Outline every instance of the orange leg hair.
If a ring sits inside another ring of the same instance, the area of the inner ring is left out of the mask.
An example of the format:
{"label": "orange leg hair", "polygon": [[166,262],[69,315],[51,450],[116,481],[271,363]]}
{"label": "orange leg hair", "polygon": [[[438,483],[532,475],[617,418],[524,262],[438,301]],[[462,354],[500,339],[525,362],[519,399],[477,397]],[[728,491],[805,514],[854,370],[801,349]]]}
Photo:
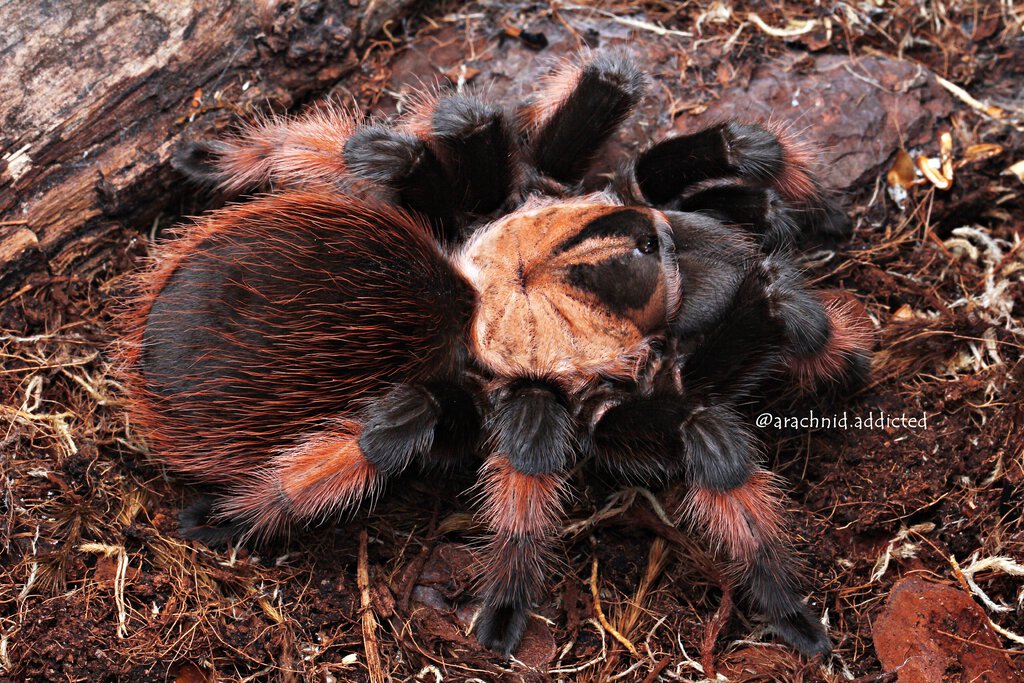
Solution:
{"label": "orange leg hair", "polygon": [[351,510],[365,498],[376,496],[386,480],[403,472],[414,461],[443,464],[473,452],[480,427],[472,399],[458,386],[442,383],[428,385],[399,384],[367,406],[361,420],[341,418],[300,439],[298,443],[273,455],[265,467],[234,488],[214,509],[214,518],[247,535],[263,538],[273,536],[293,524],[320,521],[331,515]]}
{"label": "orange leg hair", "polygon": [[377,465],[369,460],[359,444],[361,425],[354,420],[342,420],[324,431],[308,437],[300,444],[276,456],[264,470],[255,475],[250,482],[233,490],[216,509],[216,517],[244,525],[248,534],[261,538],[271,537],[297,522],[309,522],[322,519],[331,514],[351,509],[365,498],[379,491],[384,478]]}
{"label": "orange leg hair", "polygon": [[496,454],[489,457],[482,468],[483,508],[482,513],[492,537],[486,548],[485,566],[482,585],[483,607],[476,620],[475,630],[481,643],[500,652],[509,653],[517,646],[525,630],[529,607],[544,585],[549,540],[562,513],[562,502],[566,485],[565,473],[560,471],[528,475],[517,470],[506,455]]}
{"label": "orange leg hair", "polygon": [[237,192],[256,189],[271,183],[306,189],[317,187],[333,189],[348,173],[344,158],[345,143],[355,130],[357,123],[355,116],[335,105],[314,108],[295,119],[283,117],[268,117],[247,126],[236,136],[223,141],[197,142],[181,151],[175,158],[175,165],[195,179],[212,184],[231,192]]}
{"label": "orange leg hair", "polygon": [[769,472],[757,467],[743,484],[724,490],[696,484],[686,502],[686,511],[694,527],[702,531],[729,557],[730,569],[738,583],[746,588],[747,598],[755,609],[767,618],[773,631],[808,656],[830,652],[831,647],[827,635],[808,608],[803,604],[797,592],[798,582],[784,526],[780,492]]}
{"label": "orange leg hair", "polygon": [[[620,477],[629,478],[651,473],[673,474],[681,469],[692,488],[683,510],[694,529],[707,535],[714,545],[725,554],[735,584],[744,587],[748,601],[755,610],[766,617],[773,631],[808,656],[830,651],[830,644],[824,629],[799,598],[797,577],[785,528],[781,494],[770,473],[755,464],[756,446],[736,412],[721,404],[677,401],[674,410],[663,409],[652,424],[655,433],[640,437],[633,436],[635,421],[626,418],[655,408],[646,401],[623,403],[607,411],[595,427],[594,438],[596,460]],[[659,403],[672,403],[671,397],[661,397]]]}
{"label": "orange leg hair", "polygon": [[829,321],[830,336],[821,352],[809,357],[792,356],[788,363],[790,370],[802,385],[810,387],[823,380],[839,380],[851,374],[860,374],[866,377],[869,370],[871,349],[874,343],[874,335],[870,320],[864,307],[858,300],[842,291],[831,290],[816,292]]}

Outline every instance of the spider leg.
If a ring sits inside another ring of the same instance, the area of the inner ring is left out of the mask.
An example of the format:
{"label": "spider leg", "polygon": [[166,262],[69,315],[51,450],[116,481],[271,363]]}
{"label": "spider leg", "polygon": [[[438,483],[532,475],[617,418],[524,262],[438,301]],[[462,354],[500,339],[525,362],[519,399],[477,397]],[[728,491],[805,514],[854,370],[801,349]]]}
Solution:
{"label": "spider leg", "polygon": [[192,142],[175,154],[171,164],[194,180],[233,192],[251,190],[272,182],[307,188],[317,186],[333,187],[346,176],[347,170],[343,154],[345,142],[356,128],[356,118],[336,105],[313,109],[296,118],[270,117],[246,126],[239,135],[225,140]]}
{"label": "spider leg", "polygon": [[521,119],[528,135],[534,164],[540,172],[570,186],[582,179],[599,150],[624,119],[631,113],[643,94],[646,83],[642,73],[628,60],[605,53],[582,65],[567,63],[548,78],[544,86],[522,112]]}
{"label": "spider leg", "polygon": [[474,452],[479,433],[479,418],[473,401],[463,389],[446,383],[398,386],[371,404],[364,419],[340,418],[307,435],[294,446],[277,454],[265,469],[254,474],[248,482],[234,489],[214,506],[214,518],[228,523],[228,528],[245,528],[245,536],[270,537],[294,523],[312,522],[352,508],[365,498],[377,493],[386,480],[403,472],[413,461],[447,464],[455,457]]}
{"label": "spider leg", "polygon": [[870,324],[862,306],[854,299],[837,292],[821,292],[809,289],[796,268],[781,254],[760,258],[746,271],[728,312],[720,317],[718,324],[706,332],[685,361],[684,384],[733,399],[751,396],[771,372],[786,367],[805,387],[812,387],[821,380],[834,381],[854,387],[866,381],[870,365],[870,351],[873,341]]}
{"label": "spider leg", "polygon": [[354,175],[392,189],[396,194],[396,202],[426,215],[443,225],[453,220],[452,186],[444,167],[434,151],[414,135],[398,131],[383,125],[371,125],[359,129],[345,143],[344,153],[346,164]]}
{"label": "spider leg", "polygon": [[459,237],[458,222],[469,222],[473,217],[489,213],[502,206],[510,194],[513,180],[514,151],[510,127],[502,110],[467,95],[451,95],[432,102],[401,130],[379,125],[365,127],[356,132],[345,144],[345,159],[354,175],[393,188],[399,202],[432,218],[441,229],[443,240],[452,241]]}
{"label": "spider leg", "polygon": [[649,484],[653,482],[667,482],[685,473],[686,461],[682,454],[679,427],[687,412],[678,397],[656,395],[638,399],[627,399],[608,408],[593,427],[590,445],[597,463],[624,481],[635,484]]}
{"label": "spider leg", "polygon": [[790,371],[803,386],[812,388],[824,381],[838,381],[842,387],[860,386],[866,383],[870,374],[871,358],[871,349],[874,343],[874,335],[870,320],[862,303],[848,293],[835,290],[813,292],[828,319],[829,327],[828,341],[814,353],[791,353],[787,360]]}
{"label": "spider leg", "polygon": [[211,547],[219,547],[228,545],[233,539],[243,536],[246,530],[243,524],[231,522],[218,523],[213,521],[217,497],[212,495],[204,495],[195,500],[192,504],[180,511],[178,515],[179,533],[183,536],[200,542]]}
{"label": "spider leg", "polygon": [[765,252],[777,251],[795,242],[800,232],[798,214],[781,196],[774,188],[739,184],[734,181],[722,181],[697,191],[680,200],[678,207],[681,211],[701,212],[712,216],[719,220],[738,226],[755,235]]}
{"label": "spider leg", "polygon": [[[705,531],[712,541],[725,551],[741,586],[745,586],[747,598],[755,610],[766,617],[773,631],[807,657],[830,652],[831,646],[825,629],[801,600],[797,591],[798,582],[784,528],[781,495],[770,473],[747,462],[738,469],[707,461],[706,457],[720,455],[712,448],[691,451],[693,488],[687,502],[687,511],[694,526]],[[740,478],[744,473],[747,477],[739,485],[729,486],[721,483]]]}
{"label": "spider leg", "polygon": [[817,297],[807,289],[801,275],[781,256],[770,256],[751,263],[745,271],[727,312],[719,317],[716,325],[707,330],[692,350],[684,365],[684,385],[691,388],[701,388],[734,401],[741,397],[750,397],[770,374],[784,367],[787,357],[812,358],[824,350],[830,338],[829,320]]}
{"label": "spider leg", "polygon": [[[667,203],[681,196],[686,189],[702,181],[726,177],[740,177],[769,184],[786,171],[785,153],[777,138],[766,130],[758,126],[731,121],[710,126],[695,133],[670,138],[655,144],[637,158],[634,169],[636,180],[641,191],[650,202],[659,205]],[[794,189],[806,194],[814,190],[805,182],[793,183]],[[798,180],[805,180],[802,174]]]}
{"label": "spider leg", "polygon": [[488,424],[494,450],[481,469],[482,513],[491,537],[486,547],[481,590],[483,605],[473,625],[478,639],[486,647],[508,655],[517,647],[525,630],[530,606],[543,588],[548,544],[561,514],[566,482],[565,468],[571,458],[574,428],[572,418],[560,393],[542,382],[524,380],[512,383],[499,392]]}
{"label": "spider leg", "polygon": [[[692,134],[670,138],[654,145],[638,157],[632,171],[640,193],[652,204],[688,210],[701,210],[724,216],[731,222],[748,226],[751,231],[764,236],[766,250],[777,248],[792,236],[794,222],[807,232],[835,238],[848,236],[852,226],[848,217],[830,202],[807,170],[811,156],[803,146],[782,130],[773,130],[757,125],[730,121],[710,126]],[[736,188],[738,195],[735,201],[730,201],[729,188]]]}
{"label": "spider leg", "polygon": [[446,167],[453,187],[462,190],[455,198],[459,209],[473,215],[483,215],[498,209],[510,195],[513,178],[513,141],[512,132],[503,110],[466,95],[453,95],[440,99],[432,113],[429,141]]}
{"label": "spider leg", "polygon": [[[751,605],[768,619],[776,633],[808,657],[831,650],[826,632],[799,598],[797,575],[792,562],[783,521],[781,495],[768,472],[756,465],[755,441],[743,425],[738,415],[721,402],[665,397],[623,403],[608,410],[595,425],[593,437],[595,460],[614,474],[632,480],[653,473],[667,477],[682,474],[692,488],[684,508],[693,526],[705,532],[726,554],[738,584],[744,586]],[[673,411],[682,417],[669,427],[669,415]],[[674,403],[672,410],[655,408],[658,403]],[[643,415],[653,416],[653,422],[647,422]]]}
{"label": "spider leg", "polygon": [[673,331],[681,338],[685,339],[703,332],[720,321],[737,298],[737,293],[757,252],[753,241],[720,221],[703,214],[665,211],[671,227],[681,286],[680,304],[672,322]]}

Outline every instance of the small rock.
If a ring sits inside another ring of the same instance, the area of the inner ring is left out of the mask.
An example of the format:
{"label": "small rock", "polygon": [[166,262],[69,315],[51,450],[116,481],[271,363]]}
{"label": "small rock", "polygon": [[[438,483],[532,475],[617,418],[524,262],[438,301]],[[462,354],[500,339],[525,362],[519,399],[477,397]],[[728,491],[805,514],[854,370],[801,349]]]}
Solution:
{"label": "small rock", "polygon": [[826,54],[813,57],[813,66],[807,63],[808,57],[791,55],[762,65],[756,69],[749,84],[724,90],[715,104],[695,121],[681,116],[676,125],[688,130],[710,121],[731,118],[785,122],[799,137],[811,142],[821,155],[820,169],[826,186],[835,189],[847,189],[873,184],[878,175],[891,167],[891,160],[899,149],[931,142],[937,120],[949,115],[954,108],[951,98],[924,69],[911,62],[878,57],[867,57],[853,60],[841,55]]}
{"label": "small rock", "polygon": [[873,624],[873,639],[877,655],[885,672],[896,671],[898,683],[928,683],[960,681],[976,683],[1024,683],[1024,677],[1002,650],[1003,646],[989,624],[986,614],[970,597],[960,590],[911,577],[902,580],[894,586],[884,610]]}

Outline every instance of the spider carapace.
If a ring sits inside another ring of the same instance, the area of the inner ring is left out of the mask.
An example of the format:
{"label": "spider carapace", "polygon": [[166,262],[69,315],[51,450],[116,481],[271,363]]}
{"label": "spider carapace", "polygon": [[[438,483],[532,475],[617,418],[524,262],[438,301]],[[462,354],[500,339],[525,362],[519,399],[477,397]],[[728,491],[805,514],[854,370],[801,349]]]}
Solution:
{"label": "spider carapace", "polygon": [[690,488],[682,516],[719,548],[748,602],[779,636],[808,656],[830,650],[826,631],[801,599],[774,478],[758,464],[758,444],[742,415],[770,376],[788,376],[803,384],[864,376],[872,337],[862,308],[844,294],[811,291],[792,262],[791,250],[805,235],[843,235],[850,227],[808,171],[809,153],[781,129],[730,121],[657,142],[620,167],[603,193],[580,190],[591,161],[641,98],[645,79],[626,58],[600,54],[556,70],[531,101],[512,112],[462,93],[432,98],[395,124],[368,123],[330,106],[294,119],[263,120],[227,141],[193,143],[178,156],[177,165],[192,177],[233,191],[273,187],[273,192],[208,214],[162,247],[129,314],[125,362],[132,416],[168,468],[221,491],[212,504],[182,513],[184,533],[204,540],[269,535],[349,510],[407,468],[467,462],[479,466],[480,515],[491,536],[481,559],[480,609],[474,628],[480,643],[506,654],[518,647],[533,602],[543,596],[548,543],[558,529],[571,468],[582,458],[625,481],[646,483],[682,478]]}

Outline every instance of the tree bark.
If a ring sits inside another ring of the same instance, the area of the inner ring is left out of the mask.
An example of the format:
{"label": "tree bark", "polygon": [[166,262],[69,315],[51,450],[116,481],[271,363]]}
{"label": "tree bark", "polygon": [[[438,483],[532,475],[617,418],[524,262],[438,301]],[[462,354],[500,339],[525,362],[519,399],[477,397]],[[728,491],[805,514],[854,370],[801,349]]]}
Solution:
{"label": "tree bark", "polygon": [[236,115],[271,106],[280,111],[331,85],[359,64],[361,46],[387,22],[408,9],[413,0],[107,0],[45,4],[34,0],[0,0],[0,79],[0,281],[0,302],[31,273],[46,268],[55,277],[98,266],[97,251],[110,242],[99,237],[127,223],[143,227],[181,198],[181,178],[170,168],[169,159],[184,139],[210,137],[223,129]]}

